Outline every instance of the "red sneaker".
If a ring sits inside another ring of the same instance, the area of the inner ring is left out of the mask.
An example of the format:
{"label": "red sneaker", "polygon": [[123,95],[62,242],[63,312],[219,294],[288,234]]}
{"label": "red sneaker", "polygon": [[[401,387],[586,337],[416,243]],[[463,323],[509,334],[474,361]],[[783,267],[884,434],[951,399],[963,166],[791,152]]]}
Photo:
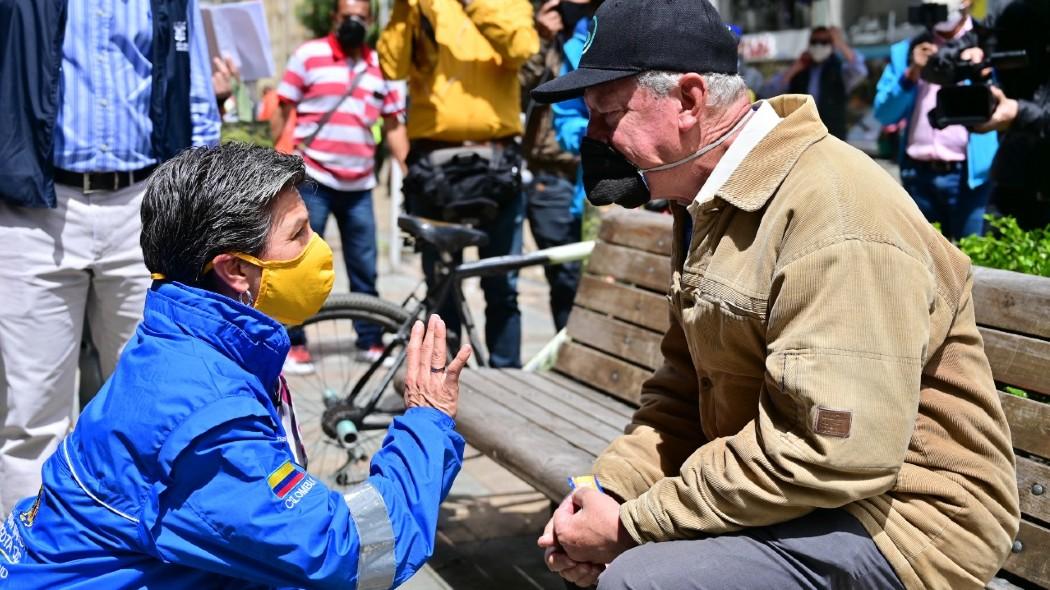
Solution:
{"label": "red sneaker", "polygon": [[314,373],[315,369],[310,352],[305,345],[292,345],[283,366],[284,373],[291,375],[305,375]]}
{"label": "red sneaker", "polygon": [[[367,349],[359,349],[355,358],[360,362],[371,364],[373,363],[381,357],[384,350],[384,346],[380,344],[376,344]],[[389,356],[383,360],[382,367],[388,367],[393,365],[393,356]]]}

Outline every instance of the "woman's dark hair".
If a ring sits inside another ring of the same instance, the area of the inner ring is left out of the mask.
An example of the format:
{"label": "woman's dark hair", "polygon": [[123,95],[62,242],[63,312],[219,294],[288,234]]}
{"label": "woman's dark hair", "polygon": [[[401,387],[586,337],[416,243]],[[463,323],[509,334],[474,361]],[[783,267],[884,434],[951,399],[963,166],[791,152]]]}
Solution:
{"label": "woman's dark hair", "polygon": [[297,186],[305,178],[302,158],[282,154],[271,149],[240,143],[229,143],[217,147],[188,149],[158,167],[148,180],[141,210],[142,229],[140,241],[147,267],[151,273],[161,273],[168,279],[190,284],[198,284],[204,267],[215,255],[228,252],[241,252],[257,256],[264,249],[271,222],[271,208],[278,194],[288,186]]}

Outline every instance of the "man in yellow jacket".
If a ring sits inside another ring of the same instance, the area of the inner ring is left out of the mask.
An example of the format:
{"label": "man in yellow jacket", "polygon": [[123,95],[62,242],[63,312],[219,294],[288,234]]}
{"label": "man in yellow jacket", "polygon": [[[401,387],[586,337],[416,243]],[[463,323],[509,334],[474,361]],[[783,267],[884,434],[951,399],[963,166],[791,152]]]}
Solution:
{"label": "man in yellow jacket", "polygon": [[[407,126],[410,141],[409,170],[404,186],[407,210],[415,215],[472,224],[489,234],[489,243],[479,249],[481,257],[520,253],[524,204],[520,181],[521,151],[518,139],[522,131],[517,73],[521,65],[539,49],[538,35],[533,27],[532,6],[528,0],[397,0],[377,46],[384,75],[389,79],[408,79],[409,103]],[[486,299],[486,339],[492,367],[520,367],[520,323],[515,274],[481,279]],[[460,332],[458,313],[451,301],[439,313],[447,320],[450,339]],[[423,247],[423,265],[428,281],[432,282],[438,254],[431,248]]]}
{"label": "man in yellow jacket", "polygon": [[581,586],[598,581],[599,590],[766,588],[933,589],[982,588],[1006,559],[1019,524],[1018,492],[1009,430],[975,321],[970,261],[929,225],[904,190],[872,160],[829,134],[810,96],[790,95],[751,105],[736,65],[735,42],[707,0],[607,0],[597,12],[593,33],[578,69],[533,91],[537,100],[554,101],[582,93],[592,116],[580,156],[589,199],[637,207],[651,197],[669,198],[675,217],[670,327],[662,343],[664,363],[642,387],[640,407],[625,431],[598,458],[593,470],[606,493],[583,487],[559,507],[540,542],[550,567]]}

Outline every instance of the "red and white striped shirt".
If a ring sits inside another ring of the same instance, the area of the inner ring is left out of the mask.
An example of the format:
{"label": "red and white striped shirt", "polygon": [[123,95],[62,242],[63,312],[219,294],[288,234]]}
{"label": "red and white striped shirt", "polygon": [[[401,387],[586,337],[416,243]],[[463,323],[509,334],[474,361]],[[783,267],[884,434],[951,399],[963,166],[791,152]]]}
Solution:
{"label": "red and white striped shirt", "polygon": [[323,38],[309,41],[299,47],[289,60],[284,76],[278,88],[279,99],[296,105],[297,120],[294,137],[297,144],[314,133],[320,119],[342,99],[355,75],[363,76],[350,97],[346,98],[307,149],[296,150],[304,158],[307,174],[322,185],[341,191],[367,190],[375,187],[374,166],[376,142],[371,128],[381,117],[401,115],[405,109],[404,84],[385,80],[379,67],[377,54],[365,46],[361,59],[351,64],[333,35]]}

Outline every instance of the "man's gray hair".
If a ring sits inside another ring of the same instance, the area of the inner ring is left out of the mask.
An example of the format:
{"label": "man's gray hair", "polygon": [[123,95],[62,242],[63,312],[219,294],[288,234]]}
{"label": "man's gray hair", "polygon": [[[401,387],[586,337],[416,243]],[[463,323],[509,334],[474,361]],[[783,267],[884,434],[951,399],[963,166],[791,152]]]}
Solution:
{"label": "man's gray hair", "polygon": [[[707,87],[707,105],[716,108],[729,106],[747,92],[747,87],[742,77],[735,74],[707,73],[701,75]],[[647,71],[638,75],[637,79],[638,85],[646,89],[658,97],[666,97],[678,84],[683,74],[678,72],[660,71]]]}
{"label": "man's gray hair", "polygon": [[240,143],[229,143],[217,147],[188,149],[158,167],[148,180],[141,209],[142,229],[140,240],[147,268],[153,273],[161,273],[168,279],[198,286],[205,264],[219,253],[240,252],[258,256],[264,248],[270,230],[272,205],[281,191],[290,186],[296,186],[304,180],[304,166],[301,158],[282,154],[271,149]]}

